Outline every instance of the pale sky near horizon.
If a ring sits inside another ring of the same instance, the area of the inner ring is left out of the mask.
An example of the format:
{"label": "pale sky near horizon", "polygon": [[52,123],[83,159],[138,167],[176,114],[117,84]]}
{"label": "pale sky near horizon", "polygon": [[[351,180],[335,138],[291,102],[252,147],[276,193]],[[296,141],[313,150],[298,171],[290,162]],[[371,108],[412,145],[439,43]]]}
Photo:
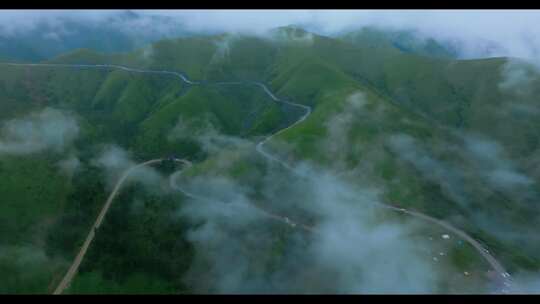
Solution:
{"label": "pale sky near horizon", "polygon": [[[189,30],[261,33],[273,27],[294,24],[304,25],[322,34],[331,34],[342,30],[358,28],[368,25],[397,29],[414,29],[423,35],[444,40],[460,40],[464,45],[464,50],[474,55],[482,45],[478,41],[489,41],[497,43],[503,47],[497,55],[511,56],[537,60],[540,55],[540,10],[134,10],[142,15],[162,15],[173,17]],[[52,23],[59,22],[60,17],[73,18],[90,22],[97,22],[121,11],[101,10],[1,10],[0,15],[0,33],[23,31],[36,25],[37,21],[47,20]]]}

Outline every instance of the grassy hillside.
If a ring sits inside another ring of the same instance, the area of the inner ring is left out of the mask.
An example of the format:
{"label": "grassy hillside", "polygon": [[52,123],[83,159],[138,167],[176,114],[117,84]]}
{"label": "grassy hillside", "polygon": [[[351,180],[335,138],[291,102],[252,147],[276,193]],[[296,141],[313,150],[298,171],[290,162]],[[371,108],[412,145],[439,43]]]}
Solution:
{"label": "grassy hillside", "polygon": [[[0,120],[7,121],[48,106],[69,111],[77,118],[81,131],[73,147],[85,168],[70,178],[59,174],[53,164],[64,156],[0,156],[0,176],[5,182],[0,188],[0,195],[5,198],[0,226],[4,243],[13,253],[2,258],[2,267],[14,275],[21,275],[21,269],[7,266],[24,243],[46,249],[45,257],[60,261],[52,268],[36,271],[34,288],[22,288],[32,277],[11,282],[6,292],[43,292],[47,290],[42,281],[58,280],[58,274],[75,253],[106,194],[105,175],[91,163],[101,144],[116,143],[133,153],[137,161],[173,154],[196,161],[191,177],[221,170],[253,190],[253,197],[265,197],[259,188],[265,175],[265,164],[252,152],[240,152],[224,147],[218,155],[206,154],[199,141],[210,125],[213,133],[251,140],[250,149],[257,140],[294,122],[304,112],[297,108],[273,102],[260,88],[252,85],[214,85],[212,81],[256,80],[264,82],[281,98],[313,107],[313,112],[304,122],[280,134],[266,147],[289,161],[306,160],[331,171],[355,185],[372,185],[380,189],[386,202],[417,210],[448,221],[464,229],[489,246],[510,270],[540,268],[537,243],[503,237],[511,227],[525,231],[539,220],[534,201],[539,192],[537,181],[539,111],[536,102],[540,78],[533,77],[527,90],[517,92],[501,89],[508,62],[505,58],[478,60],[454,60],[437,46],[424,45],[420,50],[397,48],[395,39],[368,32],[340,39],[321,36],[290,27],[277,29],[266,38],[237,35],[202,36],[160,41],[148,48],[122,53],[102,54],[83,48],[49,60],[54,63],[120,64],[134,67],[180,71],[191,79],[208,81],[202,85],[190,86],[171,76],[140,74],[108,69],[29,67],[2,67],[0,74]],[[103,229],[110,232],[96,239],[96,246],[105,250],[93,249],[70,292],[125,292],[145,290],[151,292],[189,292],[190,288],[174,277],[187,269],[192,254],[179,247],[172,236],[183,235],[186,228],[183,221],[162,223],[178,198],[153,196],[130,188],[115,206]],[[492,177],[511,179],[521,174],[531,179],[526,197],[518,195],[515,190],[497,186]],[[148,203],[135,215],[127,211],[136,199]],[[497,145],[469,139],[475,136],[495,141]],[[224,169],[222,158],[236,161]],[[486,149],[484,159],[478,157],[478,149]],[[502,167],[495,166],[494,160],[510,164]],[[503,234],[495,232],[493,226],[502,229]],[[128,251],[138,253],[126,257]]]}
{"label": "grassy hillside", "polygon": [[359,46],[366,46],[383,49],[388,48],[394,48],[404,53],[408,53],[431,57],[457,59],[457,50],[451,46],[437,41],[432,38],[422,37],[422,35],[414,31],[381,29],[373,27],[366,27],[355,31],[349,31],[339,34],[337,38]]}
{"label": "grassy hillside", "polygon": [[[47,106],[68,111],[77,118],[81,131],[75,143],[83,167],[90,166],[102,143],[116,143],[132,151],[140,160],[166,156],[172,153],[193,159],[202,156],[199,145],[194,137],[176,140],[167,139],[179,120],[208,119],[217,130],[226,134],[243,136],[265,134],[288,123],[293,117],[283,114],[285,110],[273,103],[261,89],[253,85],[188,87],[177,78],[167,75],[144,75],[109,69],[31,67],[6,67],[1,74],[2,99],[0,103],[5,110],[2,114],[4,120],[23,117],[27,114]],[[14,159],[2,156],[0,176],[7,181],[1,191],[5,199],[2,226],[3,234],[11,237],[4,239],[4,246],[14,246],[32,241],[39,230],[40,242],[34,246],[46,251],[47,258],[65,260],[60,264],[41,272],[36,269],[36,273],[7,286],[6,292],[48,292],[52,285],[58,283],[59,277],[80,246],[90,223],[107,194],[103,175],[98,175],[94,170],[84,170],[75,175],[76,184],[71,184],[69,178],[60,174],[54,164],[65,155],[60,155],[55,160],[37,158],[33,155]],[[104,55],[87,50],[80,50],[52,59],[52,63],[81,63],[92,64],[111,63],[160,68],[156,63],[141,60],[140,53]],[[32,280],[46,280],[48,284],[36,283],[35,289],[21,288]],[[22,273],[22,268],[13,267],[5,270],[14,277]],[[190,54],[198,53],[200,45],[196,43],[185,51]],[[157,61],[162,60],[160,44],[156,44]],[[29,178],[31,167],[35,178]],[[186,66],[180,66],[179,70],[191,69]],[[194,64],[193,69],[205,70]],[[181,61],[174,57],[181,65],[188,61]],[[197,132],[196,128],[187,132]]]}

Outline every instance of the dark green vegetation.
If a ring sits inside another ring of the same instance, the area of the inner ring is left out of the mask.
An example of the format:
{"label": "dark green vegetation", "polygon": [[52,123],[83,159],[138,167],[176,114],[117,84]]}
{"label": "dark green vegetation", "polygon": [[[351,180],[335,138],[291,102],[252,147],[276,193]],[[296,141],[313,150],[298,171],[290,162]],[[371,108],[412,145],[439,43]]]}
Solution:
{"label": "dark green vegetation", "polygon": [[179,206],[174,196],[164,197],[149,193],[142,188],[140,184],[132,184],[123,191],[116,200],[114,205],[107,216],[107,220],[100,228],[94,243],[86,258],[81,266],[81,274],[74,282],[69,292],[75,293],[184,293],[188,291],[181,281],[182,277],[177,275],[186,271],[191,263],[192,252],[190,243],[183,239],[187,227],[185,222],[172,215],[178,210]]}
{"label": "dark green vegetation", "polygon": [[54,157],[39,156],[31,158],[23,157],[3,157],[0,166],[2,202],[0,209],[0,231],[2,238],[0,245],[0,270],[5,276],[0,287],[0,293],[36,293],[45,292],[49,286],[52,273],[65,270],[62,259],[52,258],[47,255],[45,250],[47,235],[47,229],[61,213],[68,201],[68,194],[71,188],[70,181],[60,173],[54,163]]}
{"label": "dark green vegetation", "polygon": [[[500,88],[507,59],[455,60],[432,41],[420,51],[407,49],[405,42],[393,43],[373,32],[336,39],[316,35],[292,28],[280,28],[267,38],[222,35],[163,40],[154,44],[151,56],[145,56],[142,49],[127,53],[105,54],[87,50],[74,51],[49,60],[58,63],[112,63],[141,68],[174,70],[186,73],[190,79],[204,81],[258,80],[266,83],[278,96],[313,107],[313,114],[301,124],[281,134],[269,147],[293,160],[307,160],[334,171],[359,184],[371,184],[382,188],[386,201],[442,218],[467,231],[483,242],[510,271],[518,269],[539,270],[538,242],[528,242],[498,233],[515,229],[519,233],[537,225],[539,217],[535,207],[540,173],[537,169],[540,119],[536,101],[539,77],[533,79],[529,90],[518,93]],[[65,155],[52,154],[13,156],[0,155],[1,198],[0,246],[7,253],[0,256],[0,269],[14,279],[2,287],[1,292],[50,292],[77,251],[108,193],[104,173],[91,163],[102,143],[115,143],[129,150],[140,161],[176,154],[197,162],[191,174],[210,172],[221,164],[197,143],[197,137],[209,124],[220,133],[254,140],[288,125],[303,113],[295,108],[274,103],[258,87],[247,85],[216,85],[188,86],[175,76],[130,73],[118,70],[2,66],[0,73],[0,119],[8,120],[48,106],[69,111],[78,119],[82,131],[74,145],[83,166],[70,179],[55,170],[54,164]],[[182,219],[168,220],[168,215],[178,207],[178,195],[154,195],[131,184],[116,200],[70,292],[190,292],[180,278],[191,262],[190,245],[183,237],[187,225]],[[486,179],[496,164],[485,165],[466,151],[468,134],[479,134],[500,144],[515,170],[528,176],[532,181],[525,196],[497,187]],[[254,156],[227,168],[230,176],[257,189],[257,178],[263,167]],[[38,267],[11,262],[32,247],[45,248]],[[457,253],[451,257],[464,268],[464,258]],[[233,152],[225,157],[236,160],[245,155]],[[392,142],[393,135],[407,135],[405,140]],[[177,133],[179,121],[187,126]]]}

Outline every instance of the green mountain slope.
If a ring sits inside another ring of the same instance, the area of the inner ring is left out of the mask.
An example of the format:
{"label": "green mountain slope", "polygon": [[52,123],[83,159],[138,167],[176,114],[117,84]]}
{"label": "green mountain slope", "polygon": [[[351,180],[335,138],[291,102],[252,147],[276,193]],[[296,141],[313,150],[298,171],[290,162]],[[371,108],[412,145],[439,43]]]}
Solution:
{"label": "green mountain slope", "polygon": [[390,48],[394,48],[404,53],[408,53],[431,57],[453,59],[457,59],[458,55],[457,50],[450,45],[444,44],[432,38],[424,38],[417,32],[410,30],[386,30],[373,27],[365,27],[356,31],[348,31],[337,36],[337,38],[359,46],[367,46],[381,49]]}
{"label": "green mountain slope", "polygon": [[[106,69],[31,67],[3,67],[0,73],[0,120],[5,121],[48,107],[66,110],[77,117],[82,132],[73,146],[87,169],[71,179],[57,175],[51,164],[66,155],[18,157],[14,165],[6,165],[14,159],[0,154],[0,178],[7,181],[0,194],[12,200],[2,205],[6,219],[0,227],[9,237],[2,241],[6,247],[26,243],[47,248],[51,258],[70,260],[106,192],[103,175],[91,164],[101,144],[116,143],[132,152],[138,161],[175,154],[195,161],[192,176],[227,171],[228,176],[253,189],[253,196],[271,201],[258,187],[266,169],[261,159],[251,148],[261,138],[291,124],[304,113],[301,109],[273,102],[259,87],[252,85],[217,85],[210,82],[247,80],[264,82],[279,97],[313,107],[313,112],[305,121],[275,137],[266,147],[289,161],[306,161],[330,171],[356,185],[372,185],[380,188],[385,202],[413,209],[450,222],[488,245],[511,272],[517,269],[539,270],[538,243],[512,237],[511,231],[528,232],[540,219],[534,203],[539,194],[538,143],[539,112],[536,100],[540,78],[527,63],[512,67],[508,58],[476,60],[456,60],[437,45],[418,46],[407,36],[385,36],[377,32],[367,32],[338,39],[317,35],[292,27],[283,27],[262,38],[240,35],[221,35],[190,37],[156,42],[152,47],[125,53],[100,53],[84,49],[72,51],[48,61],[54,63],[115,64],[133,67],[183,72],[192,80],[204,81],[203,85],[189,86],[175,76],[137,73]],[[173,259],[176,271],[185,271],[192,253],[176,258],[170,252],[177,245],[169,234],[163,244],[169,250],[158,254],[157,233],[184,233],[185,227],[177,223],[168,228],[159,224],[173,205],[174,198],[156,198],[143,191],[121,198],[109,231],[117,225],[126,225],[130,230],[115,232],[125,245],[131,233],[141,236],[133,248],[154,248],[146,256],[120,257],[124,247],[114,244],[116,235],[98,240],[110,253],[94,252],[73,291],[88,291],[97,286],[109,285],[112,293],[140,288],[142,275],[156,279],[149,291],[189,290],[166,268],[164,260]],[[210,125],[217,134],[248,139],[250,150],[224,148],[217,155],[207,154],[199,141]],[[136,198],[155,202],[144,207],[154,217],[148,218],[143,213],[126,220],[120,216]],[[530,75],[527,87],[517,91],[504,88],[508,75]],[[46,245],[30,239],[45,224]],[[71,226],[74,232],[60,238],[58,232]],[[87,208],[79,210],[81,196],[87,196]],[[135,261],[145,266],[136,271],[129,265]],[[41,280],[59,269],[39,273]],[[22,291],[16,282],[6,290]],[[137,225],[138,220],[151,222],[147,227]],[[235,160],[224,168],[222,159]],[[20,273],[20,268],[9,268],[10,273]],[[43,292],[46,288],[35,288],[31,292]],[[31,168],[35,168],[35,176],[29,177]],[[161,265],[155,272],[150,265]],[[36,180],[49,187],[37,186]]]}

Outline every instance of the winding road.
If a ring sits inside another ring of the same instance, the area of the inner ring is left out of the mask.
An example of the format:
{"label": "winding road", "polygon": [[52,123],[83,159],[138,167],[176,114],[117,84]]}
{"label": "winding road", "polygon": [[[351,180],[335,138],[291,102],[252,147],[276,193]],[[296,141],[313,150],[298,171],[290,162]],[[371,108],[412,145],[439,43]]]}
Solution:
{"label": "winding road", "polygon": [[405,213],[410,215],[436,224],[443,227],[457,235],[469,243],[481,254],[497,273],[498,273],[504,278],[507,276],[506,271],[502,265],[478,242],[463,231],[454,227],[451,225],[445,222],[427,215],[414,211],[409,210],[388,205],[382,205],[386,208],[392,209],[396,211]]}
{"label": "winding road", "polygon": [[[265,209],[260,206],[254,205],[250,205],[260,211],[264,215],[270,218],[281,222],[290,225],[290,226],[299,228],[309,232],[316,232],[315,228],[301,223],[295,222],[291,220],[286,216],[277,214]],[[170,175],[169,180],[169,185],[171,188],[181,192],[188,197],[198,200],[214,203],[218,202],[217,200],[197,195],[187,191],[183,188],[178,186],[175,180],[182,174],[184,170],[180,170]],[[192,165],[191,162],[184,159],[173,159],[177,162],[180,162],[184,164],[188,167]],[[224,201],[220,203],[225,203]]]}
{"label": "winding road", "polygon": [[154,159],[136,165],[128,169],[121,177],[116,184],[113,190],[110,194],[90,230],[81,248],[75,258],[72,264],[65,275],[62,280],[52,294],[60,294],[68,287],[76,273],[95,235],[95,231],[98,229],[110,207],[112,202],[122,185],[131,173],[138,168],[148,165],[154,164],[162,161],[162,159]]}
{"label": "winding road", "polygon": [[[274,156],[264,150],[264,145],[275,136],[280,134],[304,121],[312,113],[312,108],[308,106],[287,101],[280,99],[273,94],[264,83],[256,82],[241,81],[231,82],[215,82],[213,83],[192,81],[182,74],[178,72],[159,70],[146,70],[126,67],[118,65],[102,64],[93,65],[85,64],[59,64],[37,63],[0,63],[4,65],[19,66],[54,67],[79,68],[95,68],[118,69],[130,72],[153,74],[160,74],[176,76],[186,83],[192,85],[203,85],[207,84],[224,85],[256,85],[262,88],[267,95],[274,101],[303,109],[305,112],[299,119],[287,127],[280,130],[266,137],[256,145],[257,152],[267,159],[278,163],[291,171],[297,171],[285,162]],[[90,231],[84,243],[71,266],[62,280],[54,292],[54,294],[61,294],[69,285],[76,273],[95,235],[95,231],[101,224],[115,196],[126,179],[134,170],[140,167],[157,163],[165,159],[153,159],[134,166],[128,169],[119,180],[105,203]],[[510,283],[509,275],[501,264],[478,242],[471,237],[465,232],[443,221],[418,212],[380,203],[376,203],[382,207],[407,214],[414,217],[427,221],[440,226],[454,233],[473,246],[490,265],[500,278],[499,279],[508,287]],[[295,223],[286,217],[272,213],[258,206],[256,207],[268,216],[292,226],[300,228],[310,232],[315,232],[315,229],[306,225]],[[181,174],[183,169],[170,176],[170,184],[172,188],[180,191],[191,198],[205,201],[209,201],[210,199],[190,193],[174,184],[174,179]],[[174,158],[174,161],[183,163],[184,165],[191,166],[192,164],[187,160]]]}

